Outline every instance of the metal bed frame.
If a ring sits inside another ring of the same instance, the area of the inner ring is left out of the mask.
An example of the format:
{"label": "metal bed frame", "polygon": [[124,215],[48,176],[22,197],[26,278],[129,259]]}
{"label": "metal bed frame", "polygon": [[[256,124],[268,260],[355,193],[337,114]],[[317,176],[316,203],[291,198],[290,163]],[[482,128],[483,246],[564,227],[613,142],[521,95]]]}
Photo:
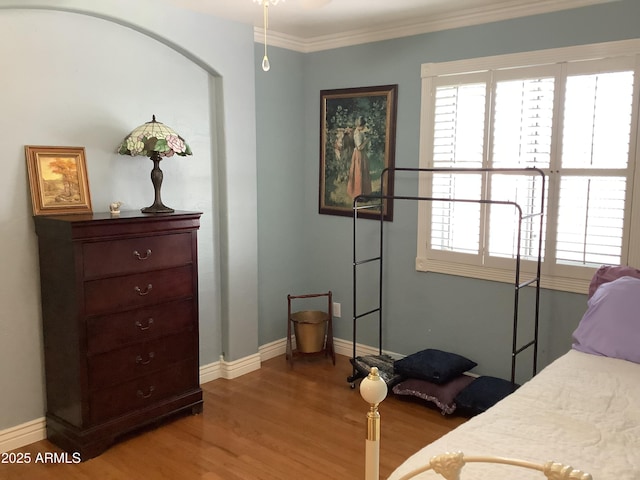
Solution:
{"label": "metal bed frame", "polygon": [[[542,241],[544,218],[544,202],[546,178],[545,174],[540,168],[385,168],[381,174],[381,193],[385,191],[384,187],[385,179],[393,181],[396,172],[437,173],[509,173],[536,174],[541,176],[541,194],[540,209],[533,213],[524,215],[522,207],[513,201],[488,200],[484,199],[446,198],[415,196],[371,194],[357,196],[353,202],[353,349],[352,361],[356,358],[357,330],[358,320],[376,315],[378,323],[379,355],[382,355],[383,288],[384,202],[388,200],[401,200],[509,205],[513,206],[518,213],[517,243],[515,252],[513,317],[511,367],[511,383],[515,384],[516,364],[518,355],[533,346],[532,376],[536,376],[537,368],[541,264],[542,256]],[[359,259],[357,255],[357,237],[358,213],[362,210],[379,209],[379,255],[369,258]],[[534,277],[522,282],[520,281],[521,259],[521,233],[523,220],[540,215],[537,251],[538,249],[536,273]],[[378,306],[368,311],[360,313],[357,306],[357,280],[359,266],[377,261],[379,265],[378,294]],[[531,285],[535,286],[534,331],[532,340],[518,347],[517,338],[519,322],[519,294],[521,289]],[[357,370],[354,362],[352,375],[347,378],[353,389],[357,380],[368,375]],[[379,200],[379,203],[361,205],[364,201]]]}

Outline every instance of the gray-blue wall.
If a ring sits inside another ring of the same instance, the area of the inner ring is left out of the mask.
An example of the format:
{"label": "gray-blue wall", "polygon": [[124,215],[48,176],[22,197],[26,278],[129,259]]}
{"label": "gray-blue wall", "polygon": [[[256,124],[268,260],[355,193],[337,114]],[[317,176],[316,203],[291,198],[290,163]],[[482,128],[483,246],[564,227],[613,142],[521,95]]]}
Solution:
{"label": "gray-blue wall", "polygon": [[[373,85],[399,84],[398,103],[396,165],[400,167],[418,167],[421,64],[625,39],[640,38],[640,1],[630,0],[530,17],[302,55],[282,49],[270,48],[272,69],[268,74],[256,71],[256,85],[258,162],[260,326],[259,343],[263,345],[282,337],[286,327],[286,294],[332,290],[336,301],[342,303],[342,318],[334,320],[335,336],[351,341],[352,294],[351,275],[352,248],[351,219],[318,214],[320,90]],[[384,297],[385,301],[384,348],[405,355],[430,346],[464,354],[479,363],[478,372],[508,377],[510,361],[513,289],[511,285],[415,271],[417,204],[396,202],[394,221],[386,226]],[[540,363],[543,367],[571,347],[571,334],[585,310],[587,296],[546,290],[541,294]],[[377,345],[376,329],[362,322],[358,342]],[[396,193],[417,194],[417,181],[396,179]],[[532,309],[531,292],[525,292],[521,298],[522,318],[526,319]],[[255,44],[256,65],[262,59],[262,45]],[[523,361],[525,376],[531,364]]]}
{"label": "gray-blue wall", "polygon": [[123,200],[125,209],[136,210],[149,204],[153,191],[149,180],[150,160],[117,155],[116,146],[130,130],[155,115],[189,140],[194,156],[163,160],[163,200],[174,209],[203,211],[199,236],[200,365],[217,363],[223,353],[227,362],[254,355],[258,352],[257,214],[254,64],[253,27],[204,15],[153,0],[105,0],[93,3],[82,0],[0,0],[0,130],[3,134],[3,174],[0,179],[0,264],[3,274],[0,280],[0,386],[0,450],[9,449],[4,441],[39,439],[35,425],[27,425],[26,431],[9,431],[5,437],[2,430],[35,420],[37,426],[44,419],[45,401],[37,238],[34,230],[24,145],[84,146],[94,212],[104,212],[111,201]]}

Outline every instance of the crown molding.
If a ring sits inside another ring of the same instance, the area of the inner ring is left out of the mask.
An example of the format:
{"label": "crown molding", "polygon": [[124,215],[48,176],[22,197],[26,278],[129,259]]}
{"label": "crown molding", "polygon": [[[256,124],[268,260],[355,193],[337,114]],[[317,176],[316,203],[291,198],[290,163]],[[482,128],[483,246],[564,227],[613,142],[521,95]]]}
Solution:
{"label": "crown molding", "polygon": [[[410,36],[451,29],[464,27],[523,17],[572,9],[616,1],[616,0],[562,0],[513,0],[494,7],[470,9],[451,15],[436,16],[416,22],[409,22],[399,23],[382,28],[378,26],[333,34],[306,38],[285,34],[271,30],[267,30],[267,40],[268,46],[274,46],[304,53],[308,53]],[[263,43],[264,39],[264,29],[260,27],[254,27],[254,42]]]}

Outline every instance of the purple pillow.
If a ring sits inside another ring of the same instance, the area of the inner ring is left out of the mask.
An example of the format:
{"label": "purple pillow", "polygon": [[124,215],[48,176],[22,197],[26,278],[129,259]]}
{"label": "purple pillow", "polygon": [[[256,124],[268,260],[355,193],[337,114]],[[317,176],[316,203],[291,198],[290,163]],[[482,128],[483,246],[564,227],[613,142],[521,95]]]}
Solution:
{"label": "purple pillow", "polygon": [[444,384],[437,384],[419,379],[408,379],[401,382],[394,386],[392,390],[396,395],[413,396],[431,402],[437,406],[443,415],[453,413],[456,408],[455,397],[476,378],[466,375],[459,375],[452,380]]}
{"label": "purple pillow", "polygon": [[588,308],[573,335],[573,348],[578,351],[640,363],[640,279],[628,276],[624,276],[599,287],[588,301]]}
{"label": "purple pillow", "polygon": [[591,298],[599,286],[625,276],[640,278],[640,270],[626,266],[617,266],[602,265],[596,272],[592,278],[589,288],[589,293],[588,298]]}

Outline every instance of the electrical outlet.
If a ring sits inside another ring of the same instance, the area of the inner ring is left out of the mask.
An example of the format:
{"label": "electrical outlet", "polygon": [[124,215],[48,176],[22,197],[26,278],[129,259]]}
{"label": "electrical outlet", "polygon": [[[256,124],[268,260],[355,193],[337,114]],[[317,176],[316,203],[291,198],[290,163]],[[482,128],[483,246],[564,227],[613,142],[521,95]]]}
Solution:
{"label": "electrical outlet", "polygon": [[333,316],[337,318],[340,318],[341,316],[341,304],[336,302],[333,302],[332,308],[333,310]]}

